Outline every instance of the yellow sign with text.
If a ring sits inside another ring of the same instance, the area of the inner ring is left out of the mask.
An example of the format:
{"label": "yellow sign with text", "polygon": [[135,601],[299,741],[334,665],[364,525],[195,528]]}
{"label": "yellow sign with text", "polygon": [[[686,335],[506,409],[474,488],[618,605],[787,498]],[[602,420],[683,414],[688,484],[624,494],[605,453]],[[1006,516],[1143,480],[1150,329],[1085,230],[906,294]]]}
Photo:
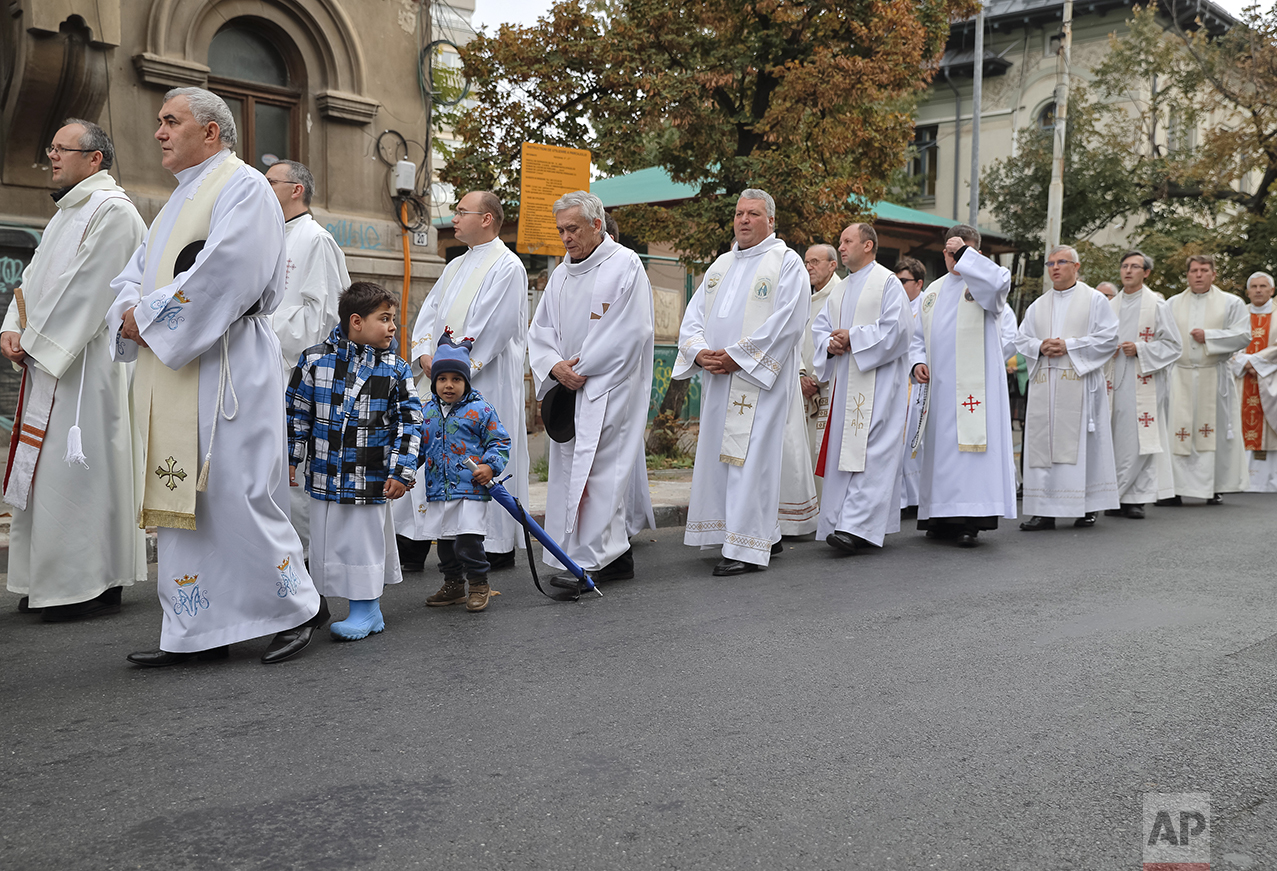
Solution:
{"label": "yellow sign with text", "polygon": [[523,142],[521,150],[521,177],[520,204],[516,250],[520,253],[564,257],[566,253],[558,234],[552,212],[553,203],[565,193],[580,190],[589,190],[591,152],[585,150]]}

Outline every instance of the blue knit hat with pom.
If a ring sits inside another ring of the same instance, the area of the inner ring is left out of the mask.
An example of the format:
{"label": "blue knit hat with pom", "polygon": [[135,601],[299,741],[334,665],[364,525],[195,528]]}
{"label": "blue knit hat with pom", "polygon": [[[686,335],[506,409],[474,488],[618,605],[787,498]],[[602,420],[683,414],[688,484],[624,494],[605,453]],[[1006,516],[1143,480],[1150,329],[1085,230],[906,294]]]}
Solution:
{"label": "blue knit hat with pom", "polygon": [[437,349],[431,363],[431,378],[432,392],[435,392],[435,381],[442,372],[453,372],[460,375],[465,380],[468,392],[471,386],[470,381],[471,368],[470,357],[473,342],[472,338],[464,338],[459,342],[455,341],[450,328],[445,330],[438,343]]}

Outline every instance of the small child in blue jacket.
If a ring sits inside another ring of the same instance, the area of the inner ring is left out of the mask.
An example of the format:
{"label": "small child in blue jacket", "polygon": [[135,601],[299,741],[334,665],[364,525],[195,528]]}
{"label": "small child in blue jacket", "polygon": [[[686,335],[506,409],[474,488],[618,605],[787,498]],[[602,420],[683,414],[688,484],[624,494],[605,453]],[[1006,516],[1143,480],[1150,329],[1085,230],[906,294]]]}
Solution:
{"label": "small child in blue jacket", "polygon": [[[489,604],[488,564],[484,551],[485,503],[491,499],[485,486],[508,464],[511,440],[492,406],[470,384],[470,350],[473,343],[467,338],[455,344],[450,331],[445,331],[431,364],[432,396],[424,406],[424,424],[418,486],[426,487],[427,509],[425,517],[426,537],[437,540],[444,582],[440,590],[426,600],[429,607],[465,603],[468,611],[483,611]],[[473,475],[463,463],[469,457],[478,465]],[[469,582],[469,596],[466,592],[466,578]]]}
{"label": "small child in blue jacket", "polygon": [[402,581],[388,501],[402,497],[415,483],[421,431],[421,406],[408,364],[396,355],[395,297],[373,282],[354,282],[338,299],[339,322],[326,341],[303,351],[286,392],[290,462],[290,484],[296,487],[296,467],[306,459],[305,485],[312,498],[310,517],[310,573],[321,596],[339,596],[351,600],[348,618],[330,626],[334,639],[352,641],[383,631],[385,623],[378,603],[385,585]]}

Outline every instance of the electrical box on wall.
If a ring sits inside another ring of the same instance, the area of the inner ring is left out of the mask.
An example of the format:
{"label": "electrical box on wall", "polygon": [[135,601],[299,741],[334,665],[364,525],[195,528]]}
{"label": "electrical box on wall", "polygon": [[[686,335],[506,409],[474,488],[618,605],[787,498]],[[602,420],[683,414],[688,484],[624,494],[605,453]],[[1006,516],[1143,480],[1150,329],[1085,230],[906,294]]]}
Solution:
{"label": "electrical box on wall", "polygon": [[413,162],[406,160],[399,160],[394,166],[394,182],[396,190],[402,193],[410,193],[415,190],[416,166]]}

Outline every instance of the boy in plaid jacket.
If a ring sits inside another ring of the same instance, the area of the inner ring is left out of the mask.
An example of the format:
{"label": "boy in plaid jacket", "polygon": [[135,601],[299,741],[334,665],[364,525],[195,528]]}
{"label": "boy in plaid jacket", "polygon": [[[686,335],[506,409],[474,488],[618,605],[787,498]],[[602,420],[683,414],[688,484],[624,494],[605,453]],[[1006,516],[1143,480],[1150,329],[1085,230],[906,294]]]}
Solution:
{"label": "boy in plaid jacket", "polygon": [[[425,405],[419,484],[425,487],[427,503],[424,526],[430,537],[437,540],[444,582],[442,588],[426,600],[429,607],[465,603],[469,612],[483,611],[489,603],[488,564],[484,547],[486,520],[483,503],[492,499],[485,486],[508,465],[511,440],[494,409],[470,384],[470,339],[455,344],[450,331],[445,330],[430,366],[432,396]],[[478,465],[473,475],[463,463],[468,457]],[[469,595],[465,592],[468,577]]]}
{"label": "boy in plaid jacket", "polygon": [[335,639],[353,641],[384,630],[379,601],[385,585],[402,581],[388,501],[402,497],[415,482],[422,420],[421,406],[408,364],[396,356],[395,327],[396,300],[386,289],[372,282],[355,282],[339,298],[340,323],[325,342],[306,349],[295,367],[286,393],[290,463],[290,485],[297,486],[296,467],[306,457],[305,487],[312,497],[310,573],[321,596],[340,596],[351,600],[348,618],[330,626]]}

